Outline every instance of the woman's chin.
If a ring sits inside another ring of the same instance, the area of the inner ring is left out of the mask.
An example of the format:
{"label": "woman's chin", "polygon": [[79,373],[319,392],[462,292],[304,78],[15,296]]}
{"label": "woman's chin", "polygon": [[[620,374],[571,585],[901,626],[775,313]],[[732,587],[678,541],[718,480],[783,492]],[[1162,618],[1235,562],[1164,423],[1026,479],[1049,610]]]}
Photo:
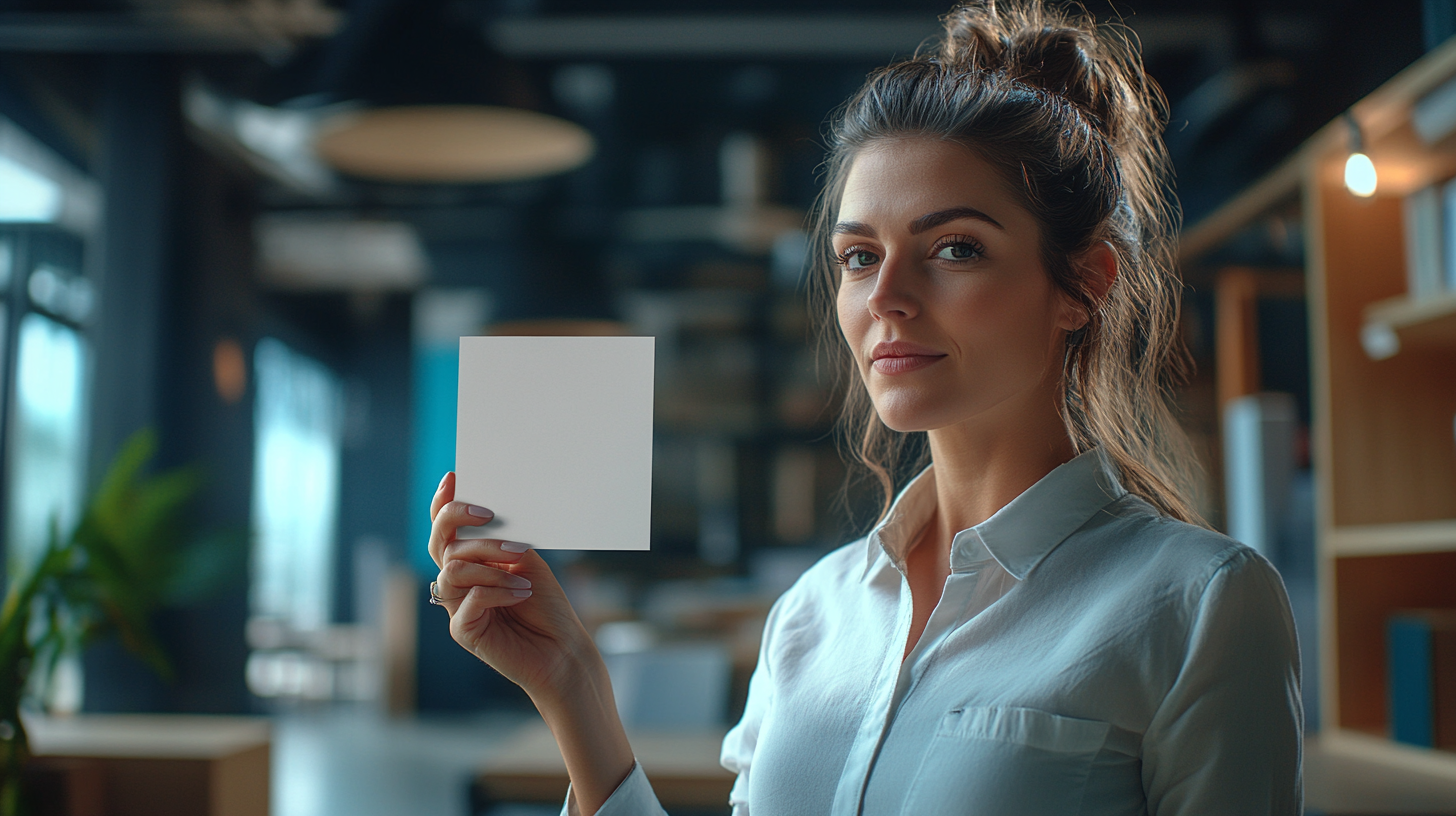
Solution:
{"label": "woman's chin", "polygon": [[942,421],[925,411],[889,410],[877,409],[878,416],[883,424],[891,430],[902,433],[923,432],[937,429],[951,423]]}
{"label": "woman's chin", "polygon": [[889,423],[884,424],[891,430],[901,433],[926,432],[937,429],[935,427],[915,425],[907,426],[897,426]]}

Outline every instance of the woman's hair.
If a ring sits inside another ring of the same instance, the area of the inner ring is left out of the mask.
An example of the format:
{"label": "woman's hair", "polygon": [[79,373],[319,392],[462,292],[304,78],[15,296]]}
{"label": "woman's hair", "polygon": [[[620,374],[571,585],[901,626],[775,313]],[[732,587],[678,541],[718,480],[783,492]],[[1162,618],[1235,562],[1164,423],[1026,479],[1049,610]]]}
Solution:
{"label": "woman's hair", "polygon": [[[824,187],[816,208],[811,296],[821,347],[831,354],[846,391],[838,426],[853,472],[873,474],[882,491],[881,519],[888,510],[899,478],[923,468],[930,459],[923,433],[898,433],[881,423],[838,328],[835,302],[839,276],[830,240],[851,162],[866,145],[903,137],[927,137],[962,144],[995,166],[1021,203],[1040,223],[1042,263],[1055,285],[1087,310],[1091,321],[1067,337],[1060,403],[1065,425],[1079,453],[1100,445],[1119,469],[1124,486],[1173,518],[1202,524],[1189,502],[1197,472],[1191,446],[1171,411],[1171,391],[1187,374],[1187,356],[1177,331],[1181,288],[1175,269],[1175,243],[1181,215],[1171,189],[1171,167],[1161,135],[1168,116],[1165,96],[1143,69],[1137,45],[1121,26],[1098,25],[1083,8],[1050,7],[1037,0],[981,1],[958,6],[944,18],[945,35],[936,48],[871,73],[863,88],[842,106],[832,124]],[[1100,301],[1075,264],[1078,256],[1104,240],[1114,251],[1119,274]]]}

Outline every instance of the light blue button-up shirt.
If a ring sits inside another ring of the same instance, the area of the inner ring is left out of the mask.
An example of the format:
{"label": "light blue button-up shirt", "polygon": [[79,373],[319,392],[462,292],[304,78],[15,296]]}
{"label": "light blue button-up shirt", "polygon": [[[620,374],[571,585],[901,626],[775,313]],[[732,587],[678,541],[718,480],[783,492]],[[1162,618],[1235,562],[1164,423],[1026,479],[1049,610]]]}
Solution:
{"label": "light blue button-up shirt", "polygon": [[[951,543],[951,575],[919,641],[901,661],[911,622],[911,595],[900,564],[937,502],[932,465],[905,487],[875,531],[827,555],[778,600],[770,612],[743,719],[725,737],[721,762],[738,775],[731,798],[735,816],[1042,815],[1122,816],[1300,814],[1302,807],[1299,666],[1295,632],[1282,582],[1270,564],[1250,549],[1222,535],[1160,516],[1148,503],[1124,490],[1101,451],[1090,451],[1057,468],[983,523],[958,533]],[[638,816],[662,812],[639,765],[599,812],[603,816]]]}

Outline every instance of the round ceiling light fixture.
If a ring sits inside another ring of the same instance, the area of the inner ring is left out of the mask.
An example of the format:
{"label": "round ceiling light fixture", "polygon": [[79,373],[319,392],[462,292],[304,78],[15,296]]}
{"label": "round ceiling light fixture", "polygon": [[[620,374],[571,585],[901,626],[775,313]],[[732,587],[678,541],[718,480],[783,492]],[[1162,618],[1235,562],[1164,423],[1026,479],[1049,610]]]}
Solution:
{"label": "round ceiling light fixture", "polygon": [[341,113],[320,123],[315,142],[317,155],[339,172],[364,179],[406,183],[484,183],[518,181],[557,174],[583,165],[594,155],[594,140],[584,128],[560,118],[523,109],[478,105],[410,105]]}

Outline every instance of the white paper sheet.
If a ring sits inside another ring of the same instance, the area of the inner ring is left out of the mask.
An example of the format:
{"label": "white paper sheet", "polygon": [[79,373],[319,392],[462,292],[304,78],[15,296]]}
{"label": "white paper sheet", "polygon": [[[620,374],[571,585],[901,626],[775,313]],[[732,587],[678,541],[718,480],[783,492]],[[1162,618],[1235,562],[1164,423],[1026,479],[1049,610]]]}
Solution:
{"label": "white paper sheet", "polygon": [[650,529],[654,355],[654,337],[501,337],[461,337],[456,466],[456,499],[492,509],[496,517],[485,526],[459,529],[458,538],[497,538],[525,542],[539,549],[648,550]]}

